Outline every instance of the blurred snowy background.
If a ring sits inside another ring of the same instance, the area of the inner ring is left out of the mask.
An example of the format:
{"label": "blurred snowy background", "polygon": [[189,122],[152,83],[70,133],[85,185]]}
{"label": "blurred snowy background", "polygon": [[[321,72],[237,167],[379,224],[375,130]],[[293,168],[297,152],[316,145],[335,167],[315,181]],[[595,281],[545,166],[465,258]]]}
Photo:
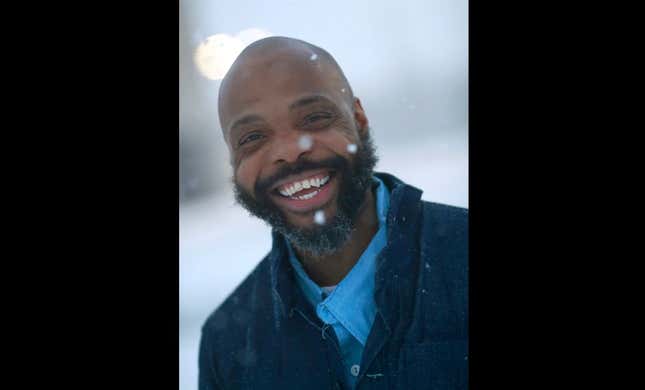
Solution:
{"label": "blurred snowy background", "polygon": [[423,199],[464,207],[468,206],[467,27],[468,13],[466,0],[351,1],[331,0],[314,3],[294,1],[240,0],[236,1],[180,0],[180,368],[180,390],[197,389],[197,362],[200,327],[208,315],[235,287],[271,248],[269,228],[234,204],[230,182],[231,170],[218,121],[217,100],[219,80],[238,52],[253,40],[272,35],[288,36],[305,40],[328,50],[341,66],[368,116],[380,160],[376,170],[389,172],[424,191]]}

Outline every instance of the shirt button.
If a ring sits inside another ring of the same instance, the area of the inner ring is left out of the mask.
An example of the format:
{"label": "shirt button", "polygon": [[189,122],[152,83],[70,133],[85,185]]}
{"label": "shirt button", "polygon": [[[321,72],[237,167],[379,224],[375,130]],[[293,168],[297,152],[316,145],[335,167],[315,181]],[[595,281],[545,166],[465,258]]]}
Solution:
{"label": "shirt button", "polygon": [[356,377],[357,376],[359,375],[360,370],[360,366],[355,364],[354,366],[353,364],[350,370],[351,374]]}

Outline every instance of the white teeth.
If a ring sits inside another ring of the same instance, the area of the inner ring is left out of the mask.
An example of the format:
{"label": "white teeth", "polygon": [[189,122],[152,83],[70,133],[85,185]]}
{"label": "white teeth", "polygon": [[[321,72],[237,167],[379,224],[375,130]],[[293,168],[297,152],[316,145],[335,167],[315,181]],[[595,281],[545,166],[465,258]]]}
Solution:
{"label": "white teeth", "polygon": [[279,189],[279,193],[284,196],[289,196],[293,195],[296,191],[294,187],[292,186],[287,187],[282,189]]}
{"label": "white teeth", "polygon": [[[329,176],[325,176],[323,179],[317,178],[308,179],[298,182],[292,184],[287,187],[282,187],[282,189],[279,189],[279,193],[284,196],[291,197],[296,193],[304,189],[308,189],[312,187],[316,187],[317,188],[322,186],[328,182],[330,178]],[[314,195],[307,196],[311,194],[304,195],[301,197],[296,197],[299,199],[308,199],[314,196],[317,192],[310,193]]]}
{"label": "white teeth", "polygon": [[304,200],[309,199],[313,197],[318,194],[319,191],[315,191],[301,196],[296,197],[300,200]]}

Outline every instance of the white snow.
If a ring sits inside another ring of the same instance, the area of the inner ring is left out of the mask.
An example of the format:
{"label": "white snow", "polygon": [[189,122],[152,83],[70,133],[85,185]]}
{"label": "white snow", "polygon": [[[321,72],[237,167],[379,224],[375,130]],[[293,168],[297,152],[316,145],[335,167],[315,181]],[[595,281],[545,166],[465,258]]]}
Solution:
{"label": "white snow", "polygon": [[311,149],[313,142],[311,136],[307,135],[303,135],[299,138],[298,142],[299,148],[304,151]]}
{"label": "white snow", "polygon": [[323,211],[321,210],[319,210],[315,212],[314,218],[314,222],[319,225],[324,225],[325,223],[325,215]]}

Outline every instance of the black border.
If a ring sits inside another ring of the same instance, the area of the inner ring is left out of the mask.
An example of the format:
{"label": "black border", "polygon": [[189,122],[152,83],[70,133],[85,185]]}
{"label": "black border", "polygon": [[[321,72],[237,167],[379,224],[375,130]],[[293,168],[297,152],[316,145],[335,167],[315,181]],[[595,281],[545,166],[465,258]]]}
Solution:
{"label": "black border", "polygon": [[[38,157],[23,175],[36,185],[25,207],[36,212],[20,218],[32,226],[28,241],[20,247],[29,252],[28,261],[15,261],[27,265],[28,282],[19,280],[14,297],[27,300],[22,305],[33,317],[32,321],[19,316],[24,337],[18,338],[29,373],[18,378],[18,387],[30,387],[38,380],[49,386],[60,383],[64,388],[159,389],[176,389],[179,383],[179,85],[179,2],[157,2],[148,4],[86,4],[53,11],[37,22],[48,32],[33,41],[46,46],[40,58],[48,72],[27,74],[24,80],[34,84],[26,87],[31,104],[23,118],[28,121],[30,144],[38,144],[38,151],[30,150],[17,161],[31,160],[27,156]],[[27,290],[35,298],[22,298]]]}
{"label": "black border", "polygon": [[[109,9],[101,5],[72,12],[63,9],[44,16],[50,44],[46,53],[46,80],[37,77],[43,70],[29,68],[28,60],[21,62],[28,70],[19,87],[28,94],[17,98],[33,103],[22,116],[27,141],[38,140],[39,148],[29,150],[28,157],[41,158],[22,175],[34,186],[33,190],[17,189],[30,212],[18,229],[33,233],[19,249],[28,251],[27,282],[9,270],[6,277],[17,282],[11,302],[25,299],[18,327],[26,334],[17,341],[30,369],[29,381],[40,379],[50,384],[59,377],[70,388],[75,381],[83,388],[176,388],[179,380],[178,153],[179,3],[127,4]],[[563,359],[584,357],[567,350],[571,304],[561,292],[576,276],[569,261],[584,254],[558,248],[569,240],[574,225],[568,225],[574,200],[561,195],[569,176],[562,157],[572,140],[548,112],[558,99],[556,86],[566,85],[553,63],[562,56],[558,42],[568,39],[553,30],[549,15],[561,9],[540,12],[509,3],[469,2],[469,194],[470,232],[470,389],[522,388],[542,382],[547,389],[556,386],[553,375]],[[24,44],[43,41],[39,33]],[[14,161],[25,161],[24,148],[17,148],[21,156]],[[27,289],[34,297],[17,298]],[[19,255],[11,264],[24,262]]]}

